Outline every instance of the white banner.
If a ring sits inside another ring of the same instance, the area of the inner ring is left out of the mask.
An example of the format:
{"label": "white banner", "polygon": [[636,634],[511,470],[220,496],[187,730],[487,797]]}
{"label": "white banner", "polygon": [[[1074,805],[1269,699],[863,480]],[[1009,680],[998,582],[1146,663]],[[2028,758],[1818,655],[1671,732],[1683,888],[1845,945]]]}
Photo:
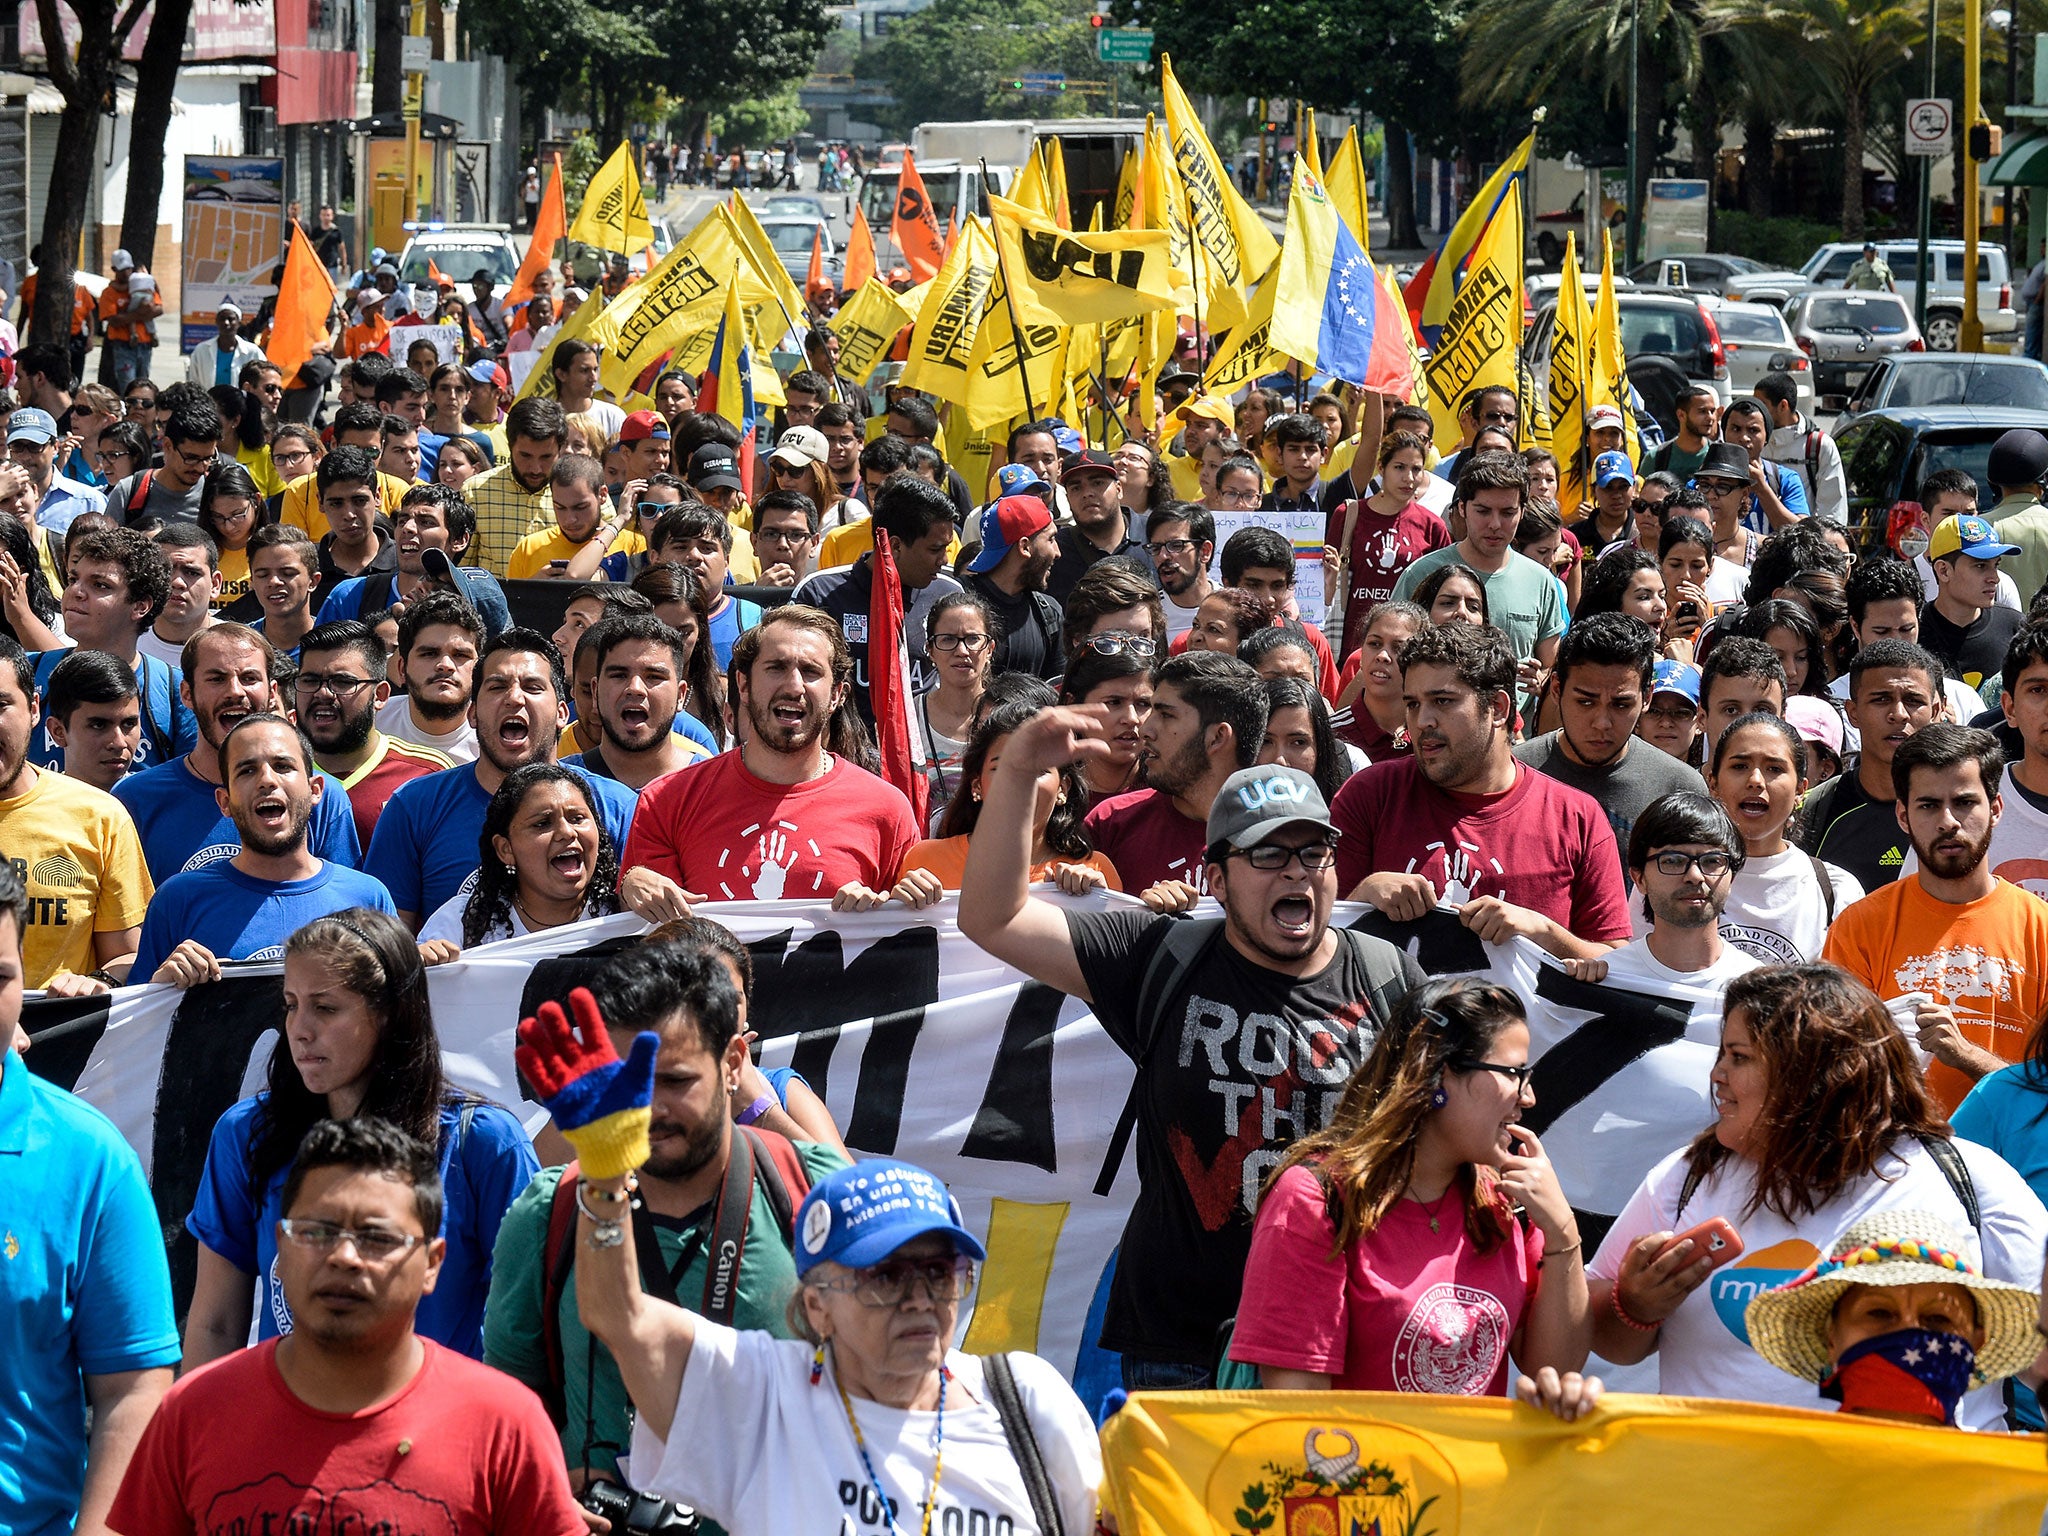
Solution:
{"label": "white banner", "polygon": [[[990,1250],[964,1340],[970,1350],[1030,1349],[1055,1362],[1085,1389],[1112,1385],[1113,1361],[1092,1347],[1113,1255],[1137,1186],[1128,1151],[1103,1165],[1133,1080],[1133,1067],[1079,1001],[1026,980],[959,935],[951,901],[922,913],[836,914],[819,902],[731,903],[711,910],[751,947],[755,976],[748,1022],[760,1032],[763,1065],[795,1067],[826,1101],[853,1150],[915,1161],[948,1182]],[[1446,910],[1412,924],[1391,924],[1368,908],[1342,903],[1336,919],[1398,942],[1433,976],[1479,971],[1514,989],[1529,1006],[1537,1103],[1528,1117],[1585,1220],[1588,1253],[1650,1166],[1709,1122],[1708,1081],[1721,1021],[1718,995],[1615,969],[1604,986],[1577,983],[1531,944],[1483,945]],[[280,1015],[277,966],[233,967],[228,980],[183,994],[161,987],[127,988],[109,998],[31,1002],[32,1067],[105,1111],[145,1160],[184,1295],[193,1245],[183,1232],[215,1119],[263,1082]],[[507,1106],[536,1128],[545,1115],[523,1098],[511,1058],[517,1019],[603,962],[579,951],[640,932],[639,920],[620,916],[484,947],[427,974],[448,1070],[456,1084]],[[1125,897],[1058,898],[1083,909]]]}

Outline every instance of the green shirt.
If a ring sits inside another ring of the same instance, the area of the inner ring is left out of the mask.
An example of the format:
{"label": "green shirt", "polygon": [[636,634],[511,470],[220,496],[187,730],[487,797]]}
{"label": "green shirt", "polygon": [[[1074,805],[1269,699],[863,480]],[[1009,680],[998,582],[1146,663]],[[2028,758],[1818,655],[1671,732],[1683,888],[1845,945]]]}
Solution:
{"label": "green shirt", "polygon": [[[1483,576],[1489,621],[1506,635],[1518,660],[1530,658],[1540,642],[1561,635],[1567,623],[1558,583],[1551,573],[1518,552],[1510,552],[1507,562],[1499,571]],[[1467,564],[1456,545],[1429,552],[1410,563],[1393,590],[1394,599],[1409,600],[1424,578],[1444,564]]]}
{"label": "green shirt", "polygon": [[[484,1326],[484,1361],[543,1393],[549,1376],[541,1317],[545,1280],[545,1248],[550,1209],[563,1169],[556,1167],[539,1172],[505,1215],[497,1238]],[[579,1321],[573,1268],[560,1303],[559,1334],[563,1346],[565,1419],[560,1438],[569,1467],[582,1465],[586,1435],[590,1438],[589,1466],[610,1473],[630,1446],[631,1417],[629,1400],[611,1356],[591,1339]],[[740,1270],[733,1326],[791,1337],[784,1312],[797,1284],[787,1233],[781,1243],[762,1241],[777,1225],[773,1209],[757,1178],[754,1187],[747,1248]],[[690,1304],[703,1294],[712,1206],[708,1203],[688,1218],[654,1218],[663,1265],[671,1270],[687,1251],[691,1257],[676,1282],[677,1295]],[[796,1150],[813,1184],[848,1163],[835,1149],[799,1141]]]}
{"label": "green shirt", "polygon": [[1854,290],[1889,290],[1893,287],[1894,275],[1886,262],[1880,257],[1873,260],[1860,257],[1850,266],[1844,280],[1844,288]]}

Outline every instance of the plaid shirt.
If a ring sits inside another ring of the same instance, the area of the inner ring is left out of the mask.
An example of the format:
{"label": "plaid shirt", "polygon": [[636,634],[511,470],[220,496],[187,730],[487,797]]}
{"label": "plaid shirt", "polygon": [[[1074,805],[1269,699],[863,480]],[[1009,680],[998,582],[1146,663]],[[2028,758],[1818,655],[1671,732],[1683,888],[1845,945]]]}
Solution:
{"label": "plaid shirt", "polygon": [[464,485],[462,494],[475,511],[477,526],[467,563],[487,570],[494,576],[505,580],[515,547],[526,534],[554,527],[551,487],[544,485],[538,492],[528,493],[515,480],[509,463],[479,473]]}

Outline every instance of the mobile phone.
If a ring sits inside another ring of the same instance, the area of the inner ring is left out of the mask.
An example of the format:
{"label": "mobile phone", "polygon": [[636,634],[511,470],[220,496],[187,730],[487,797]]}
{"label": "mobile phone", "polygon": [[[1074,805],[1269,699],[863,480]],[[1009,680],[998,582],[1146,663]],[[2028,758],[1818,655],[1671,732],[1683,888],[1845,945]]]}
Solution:
{"label": "mobile phone", "polygon": [[1706,1256],[1715,1269],[1736,1259],[1744,1250],[1742,1239],[1727,1218],[1716,1216],[1673,1238],[1666,1251],[1689,1239],[1694,1244],[1695,1257]]}
{"label": "mobile phone", "polygon": [[548,569],[555,570],[567,570],[569,563],[568,559],[555,559],[548,562]]}
{"label": "mobile phone", "polygon": [[1678,604],[1676,615],[1680,620],[1691,619],[1698,619],[1700,615],[1698,605],[1689,601]]}

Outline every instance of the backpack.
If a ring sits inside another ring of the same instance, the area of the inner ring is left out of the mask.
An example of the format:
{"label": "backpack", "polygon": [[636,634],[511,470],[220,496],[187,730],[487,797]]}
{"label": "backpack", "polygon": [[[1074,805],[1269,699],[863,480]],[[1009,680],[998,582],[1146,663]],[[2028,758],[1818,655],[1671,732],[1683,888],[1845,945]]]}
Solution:
{"label": "backpack", "polygon": [[1036,1436],[1015,1383],[1009,1354],[998,1354],[984,1357],[985,1384],[1004,1431],[1005,1438],[1025,1484],[1036,1523],[1043,1536],[1065,1536],[1063,1519]]}
{"label": "backpack", "polygon": [[[731,1326],[751,1209],[751,1184],[759,1183],[776,1217],[779,1237],[793,1234],[794,1212],[810,1188],[810,1179],[793,1142],[781,1134],[735,1125],[726,1180],[713,1212],[708,1252],[719,1253],[730,1242],[735,1256],[731,1268],[722,1275],[716,1265],[708,1266],[701,1314]],[[558,1430],[567,1423],[565,1370],[560,1312],[574,1264],[580,1166],[575,1160],[564,1166],[551,1201],[542,1256],[541,1328],[548,1377],[540,1396]],[[638,1249],[644,1284],[650,1267],[667,1279],[654,1244],[642,1240]],[[728,1196],[739,1208],[728,1213]]]}

